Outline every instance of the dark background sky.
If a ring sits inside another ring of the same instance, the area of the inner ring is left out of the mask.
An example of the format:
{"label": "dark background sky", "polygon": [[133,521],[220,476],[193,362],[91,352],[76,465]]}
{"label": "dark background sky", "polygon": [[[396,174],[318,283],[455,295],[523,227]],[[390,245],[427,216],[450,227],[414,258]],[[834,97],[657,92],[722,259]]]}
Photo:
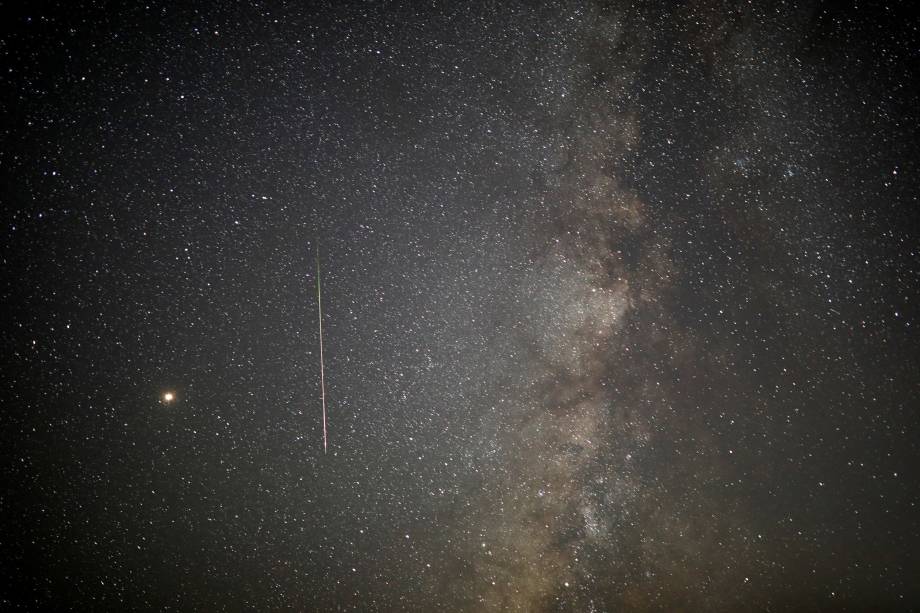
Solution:
{"label": "dark background sky", "polygon": [[[469,611],[760,610],[912,609],[920,606],[918,464],[920,241],[917,75],[920,33],[907,7],[837,3],[656,2],[200,3],[198,7],[148,3],[3,2],[0,286],[3,359],[0,603],[4,609]],[[314,254],[321,252],[330,448],[323,455]]]}

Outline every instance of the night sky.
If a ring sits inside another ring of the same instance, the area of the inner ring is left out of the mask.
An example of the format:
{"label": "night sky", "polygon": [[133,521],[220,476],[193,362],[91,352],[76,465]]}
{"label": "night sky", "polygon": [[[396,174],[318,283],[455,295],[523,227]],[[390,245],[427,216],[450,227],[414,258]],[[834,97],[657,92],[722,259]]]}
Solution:
{"label": "night sky", "polygon": [[[0,419],[0,607],[4,610],[350,611],[917,610],[920,606],[920,109],[920,30],[905,3],[651,2],[261,2],[150,2],[3,2],[0,47],[0,292],[3,359]],[[315,249],[320,256],[329,449],[323,452]]]}

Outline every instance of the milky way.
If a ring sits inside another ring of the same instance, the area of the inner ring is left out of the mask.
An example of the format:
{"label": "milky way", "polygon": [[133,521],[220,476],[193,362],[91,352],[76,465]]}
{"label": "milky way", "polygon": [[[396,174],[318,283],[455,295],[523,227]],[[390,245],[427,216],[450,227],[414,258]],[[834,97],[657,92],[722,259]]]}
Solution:
{"label": "milky way", "polygon": [[[0,158],[4,205],[1,292],[7,315],[0,328],[6,352],[2,430],[4,478],[0,603],[11,609],[462,611],[780,610],[911,609],[920,605],[917,513],[918,275],[916,26],[901,9],[836,8],[822,2],[770,7],[731,2],[586,3],[385,3],[313,8],[288,3],[210,4],[188,9],[155,2],[124,8],[68,3],[3,8],[12,29],[0,48],[6,128]],[[322,257],[322,315],[318,310],[318,252]]]}

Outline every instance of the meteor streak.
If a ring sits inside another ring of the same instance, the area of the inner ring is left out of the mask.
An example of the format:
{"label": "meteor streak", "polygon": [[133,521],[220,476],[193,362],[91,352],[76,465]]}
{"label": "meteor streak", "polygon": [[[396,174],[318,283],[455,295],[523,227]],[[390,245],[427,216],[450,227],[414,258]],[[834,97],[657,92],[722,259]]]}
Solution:
{"label": "meteor streak", "polygon": [[326,406],[326,400],[324,380],[324,361],[323,338],[322,315],[321,289],[320,272],[319,246],[317,242],[316,249],[316,284],[318,309],[319,339],[320,368],[321,382],[322,419],[323,425],[323,438],[324,454],[327,453],[327,429]]}

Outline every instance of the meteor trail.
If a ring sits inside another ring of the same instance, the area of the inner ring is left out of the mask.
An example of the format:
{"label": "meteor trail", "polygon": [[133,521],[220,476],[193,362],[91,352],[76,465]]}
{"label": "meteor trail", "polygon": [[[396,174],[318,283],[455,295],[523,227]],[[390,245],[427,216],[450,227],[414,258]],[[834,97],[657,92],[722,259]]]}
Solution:
{"label": "meteor trail", "polygon": [[321,289],[320,272],[319,247],[317,242],[316,249],[316,283],[318,312],[319,334],[320,369],[321,381],[322,418],[323,426],[323,438],[324,454],[327,453],[327,433],[326,404],[324,380],[324,361],[323,338],[322,315]]}

